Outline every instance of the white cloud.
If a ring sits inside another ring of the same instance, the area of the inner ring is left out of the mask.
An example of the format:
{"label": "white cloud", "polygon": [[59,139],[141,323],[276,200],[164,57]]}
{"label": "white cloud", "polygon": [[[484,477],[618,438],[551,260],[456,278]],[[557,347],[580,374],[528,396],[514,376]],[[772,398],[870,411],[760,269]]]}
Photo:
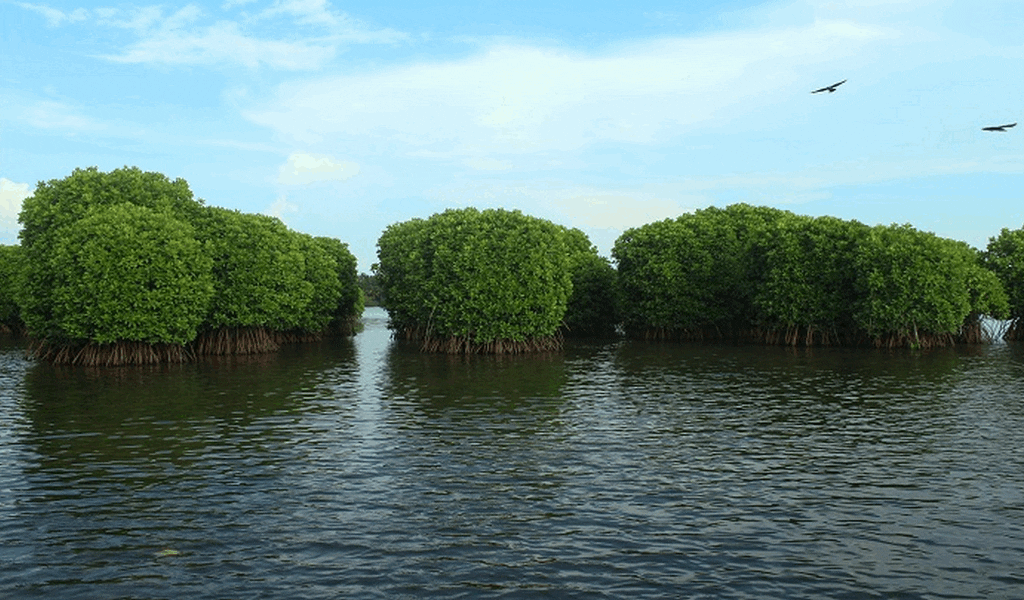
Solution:
{"label": "white cloud", "polygon": [[674,200],[639,193],[635,194],[596,191],[579,195],[550,200],[557,211],[564,213],[566,219],[571,219],[574,226],[590,229],[613,229],[619,231],[668,218],[674,218],[692,209]]}
{"label": "white cloud", "polygon": [[21,209],[22,201],[33,194],[28,183],[17,183],[5,178],[0,178],[0,239],[8,237],[12,243],[19,229],[17,219]]}
{"label": "white cloud", "polygon": [[[51,26],[83,22],[133,31],[138,38],[118,52],[100,56],[114,62],[138,64],[201,65],[240,65],[250,68],[262,66],[286,70],[307,70],[319,68],[336,56],[340,47],[347,44],[395,43],[408,38],[405,34],[388,28],[375,28],[332,9],[327,0],[281,0],[255,17],[241,15],[234,19],[212,20],[203,9],[192,3],[167,13],[162,5],[85,9],[81,8],[68,12],[40,4],[20,3],[21,7],[41,14]],[[223,8],[228,10],[249,2],[229,2]]]}
{"label": "white cloud", "polygon": [[286,213],[297,213],[299,209],[296,205],[289,203],[285,195],[280,195],[267,209],[263,211],[263,214],[283,220]]}
{"label": "white cloud", "polygon": [[35,12],[43,16],[49,25],[54,27],[73,22],[83,21],[88,18],[88,11],[81,8],[68,12],[42,5],[27,3],[17,3],[23,8]]}
{"label": "white cloud", "polygon": [[792,94],[795,83],[805,84],[807,70],[823,70],[833,61],[854,57],[864,46],[895,33],[876,27],[864,27],[834,20],[802,27],[695,38],[668,38],[619,47],[603,54],[587,55],[557,49],[515,45],[496,46],[479,55],[456,61],[411,64],[382,71],[293,82],[280,85],[274,98],[245,112],[248,119],[272,128],[294,140],[309,142],[333,137],[385,139],[409,149],[480,155],[472,149],[530,152],[538,150],[570,150],[599,141],[647,143],[676,135],[693,125],[715,119],[729,120],[739,105],[758,105],[770,97]]}
{"label": "white cloud", "polygon": [[576,185],[566,182],[550,182],[546,185],[535,182],[525,184],[494,181],[461,182],[433,190],[430,195],[444,205],[459,206],[519,208],[525,212],[553,220],[558,223],[587,230],[608,229],[620,231],[650,222],[674,217],[711,204],[711,199],[698,192],[687,192],[676,189],[650,190],[639,187],[608,188]]}
{"label": "white cloud", "polygon": [[294,18],[297,23],[327,27],[338,33],[352,36],[356,39],[366,35],[366,42],[375,36],[379,42],[381,37],[386,38],[390,41],[396,41],[392,38],[402,38],[406,36],[387,29],[374,31],[343,13],[333,11],[328,0],[278,0],[272,6],[259,14],[259,18],[271,18],[284,15]]}
{"label": "white cloud", "polygon": [[242,32],[238,23],[223,21],[210,26],[186,30],[177,26],[164,27],[132,45],[120,55],[106,55],[107,59],[117,62],[132,63],[191,65],[239,64],[251,68],[263,65],[286,70],[316,69],[335,56],[337,45],[327,41],[287,41],[255,38]]}
{"label": "white cloud", "polygon": [[301,153],[292,153],[279,169],[278,182],[287,185],[299,185],[322,181],[344,181],[359,174],[360,170],[359,164],[353,162],[338,160],[326,155]]}
{"label": "white cloud", "polygon": [[158,6],[146,6],[142,7],[133,7],[129,9],[107,8],[99,8],[93,10],[97,23],[101,25],[144,32],[157,24],[162,18],[162,9]]}
{"label": "white cloud", "polygon": [[89,132],[101,130],[105,128],[103,124],[79,113],[77,109],[62,102],[50,101],[40,101],[23,107],[21,113],[22,120],[33,126],[41,129],[54,130],[64,133],[73,134],[80,132]]}

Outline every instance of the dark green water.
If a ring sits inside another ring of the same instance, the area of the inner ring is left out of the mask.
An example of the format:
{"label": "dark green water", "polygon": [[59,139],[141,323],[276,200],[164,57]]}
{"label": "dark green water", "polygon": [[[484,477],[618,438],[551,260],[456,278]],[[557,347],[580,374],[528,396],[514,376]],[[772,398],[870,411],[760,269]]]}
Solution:
{"label": "dark green water", "polygon": [[367,312],[367,328],[354,339],[288,348],[277,356],[148,369],[64,369],[22,360],[23,349],[7,338],[0,346],[0,598],[750,598],[1024,598],[1024,347],[1008,345],[928,353],[627,343],[570,345],[562,355],[509,358],[426,356],[390,341],[381,312]]}

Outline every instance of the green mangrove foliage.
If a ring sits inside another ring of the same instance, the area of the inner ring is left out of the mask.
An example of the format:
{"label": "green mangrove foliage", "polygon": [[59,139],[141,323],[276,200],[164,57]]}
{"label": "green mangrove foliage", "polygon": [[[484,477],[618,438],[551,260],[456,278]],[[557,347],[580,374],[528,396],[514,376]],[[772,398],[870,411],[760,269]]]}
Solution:
{"label": "green mangrove foliage", "polygon": [[983,267],[980,253],[966,244],[900,225],[872,227],[828,217],[803,217],[781,210],[740,205],[708,209],[626,231],[616,242],[612,255],[617,259],[625,309],[624,324],[629,335],[652,338],[740,338],[795,345],[872,343],[879,346],[930,346],[982,339],[981,319],[985,316],[999,317],[1006,311],[1006,298],[992,273]]}
{"label": "green mangrove foliage", "polygon": [[128,203],[144,207],[186,222],[202,207],[202,202],[194,199],[185,181],[181,179],[172,181],[161,174],[144,172],[136,168],[126,168],[102,174],[96,168],[76,170],[67,178],[39,183],[33,195],[23,201],[19,219],[22,226],[19,236],[24,256],[21,284],[17,288],[18,301],[26,326],[34,338],[62,342],[67,338],[53,314],[56,273],[52,262],[56,247],[74,225],[92,210],[102,207]]}
{"label": "green mangrove foliage", "polygon": [[82,364],[128,364],[186,360],[195,354],[250,353],[275,349],[279,343],[321,336],[337,319],[349,319],[362,308],[349,290],[356,289],[355,261],[344,244],[324,241],[288,230],[278,219],[206,206],[194,197],[185,182],[128,167],[104,174],[93,168],[76,170],[70,177],[39,184],[34,195],[24,200],[20,217],[22,258],[14,287],[18,308],[33,343],[33,354],[58,362]]}
{"label": "green mangrove foliage", "polygon": [[628,230],[615,243],[612,254],[618,265],[618,274],[623,296],[623,321],[627,334],[650,338],[677,338],[696,339],[734,335],[750,327],[752,318],[752,296],[763,273],[762,247],[768,221],[776,215],[768,210],[742,205],[735,205],[723,210],[714,208]]}
{"label": "green mangrove foliage", "polygon": [[895,346],[911,346],[950,345],[960,338],[978,336],[979,316],[988,315],[999,318],[1007,311],[1006,297],[991,287],[992,279],[982,274],[981,257],[977,250],[962,242],[941,238],[931,233],[918,231],[908,225],[873,226],[854,254],[853,259],[858,278],[859,290],[854,317],[858,326],[880,345]]}
{"label": "green mangrove foliage", "polygon": [[572,258],[565,228],[517,211],[466,208],[436,214],[427,219],[414,219],[389,226],[378,239],[378,263],[373,267],[382,292],[384,306],[389,312],[390,326],[399,336],[420,341],[424,350],[457,353],[490,352],[499,354],[559,348],[558,334],[572,290]]}
{"label": "green mangrove foliage", "polygon": [[[101,347],[122,342],[132,343],[133,352],[145,351],[148,344],[156,354],[167,353],[165,359],[180,360],[185,345],[196,336],[212,292],[211,263],[194,237],[191,227],[169,215],[143,206],[124,203],[94,207],[55,241],[49,262],[53,281],[51,313],[54,326],[69,340],[86,340]],[[57,353],[72,351],[72,346],[61,345],[47,349]],[[160,362],[152,359],[142,362]]]}
{"label": "green mangrove foliage", "polygon": [[302,313],[313,297],[313,285],[305,279],[305,260],[300,239],[273,217],[211,207],[206,209],[199,221],[198,234],[213,261],[214,290],[204,330],[196,343],[196,350],[202,354],[248,354],[276,350],[279,342],[274,333],[298,329]]}
{"label": "green mangrove foliage", "polygon": [[375,275],[361,272],[358,276],[358,283],[363,295],[365,306],[379,306],[380,302],[381,292],[379,284]]}
{"label": "green mangrove foliage", "polygon": [[845,303],[856,296],[857,277],[851,257],[867,233],[868,227],[854,221],[845,221],[830,217],[812,218],[782,212],[765,236],[762,245],[763,267],[753,299],[755,319],[766,342],[794,345],[801,343],[807,345],[851,344],[859,342],[860,334],[849,308]]}
{"label": "green mangrove foliage", "polygon": [[1008,304],[1007,318],[1011,321],[1003,336],[1009,340],[1024,340],[1024,229],[1012,230],[1004,227],[999,235],[991,238],[982,256],[983,264],[994,273],[1005,290]]}
{"label": "green mangrove foliage", "polygon": [[[348,250],[348,245],[334,238],[324,237],[309,237],[308,240],[323,254],[322,258],[330,268],[330,273],[326,270],[307,268],[307,274],[314,286],[314,297],[310,304],[314,309],[311,316],[318,319],[324,319],[323,325],[316,324],[316,329],[323,329],[344,335],[350,335],[355,333],[358,321],[364,309],[365,299],[359,280],[356,257]],[[317,256],[311,247],[306,256]]]}
{"label": "green mangrove foliage", "polygon": [[567,229],[565,232],[567,248],[570,258],[570,267],[572,286],[572,292],[567,303],[566,312],[563,321],[563,331],[565,335],[579,337],[607,337],[615,334],[619,320],[619,304],[617,278],[617,272],[607,259],[598,255],[597,249],[580,229]]}
{"label": "green mangrove foliage", "polygon": [[0,245],[0,333],[5,332],[21,333],[24,328],[15,294],[19,269],[21,252],[20,246]]}

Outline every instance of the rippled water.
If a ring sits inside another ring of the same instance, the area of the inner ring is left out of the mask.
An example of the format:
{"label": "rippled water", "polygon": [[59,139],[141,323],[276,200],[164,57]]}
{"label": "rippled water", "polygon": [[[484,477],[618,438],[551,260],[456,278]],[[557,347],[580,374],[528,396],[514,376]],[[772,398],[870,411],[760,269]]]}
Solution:
{"label": "rippled water", "polygon": [[1013,344],[927,353],[629,343],[572,344],[560,355],[505,358],[426,356],[390,340],[381,312],[370,309],[365,330],[353,339],[288,348],[279,355],[148,369],[64,369],[22,360],[22,348],[8,339],[0,346],[0,597],[23,598],[536,598],[1023,598],[1024,579],[1024,348]]}

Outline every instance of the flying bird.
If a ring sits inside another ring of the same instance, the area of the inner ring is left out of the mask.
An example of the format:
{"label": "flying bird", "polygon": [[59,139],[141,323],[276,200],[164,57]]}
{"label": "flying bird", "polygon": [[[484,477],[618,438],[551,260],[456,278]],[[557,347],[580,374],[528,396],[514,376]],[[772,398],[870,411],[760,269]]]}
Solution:
{"label": "flying bird", "polygon": [[828,86],[813,91],[810,93],[818,93],[827,91],[827,92],[831,93],[835,92],[838,87],[847,81],[846,79],[843,80]]}
{"label": "flying bird", "polygon": [[993,131],[1004,132],[1008,129],[1013,127],[1018,123],[1014,123],[997,126],[983,127],[982,130],[985,131]]}

